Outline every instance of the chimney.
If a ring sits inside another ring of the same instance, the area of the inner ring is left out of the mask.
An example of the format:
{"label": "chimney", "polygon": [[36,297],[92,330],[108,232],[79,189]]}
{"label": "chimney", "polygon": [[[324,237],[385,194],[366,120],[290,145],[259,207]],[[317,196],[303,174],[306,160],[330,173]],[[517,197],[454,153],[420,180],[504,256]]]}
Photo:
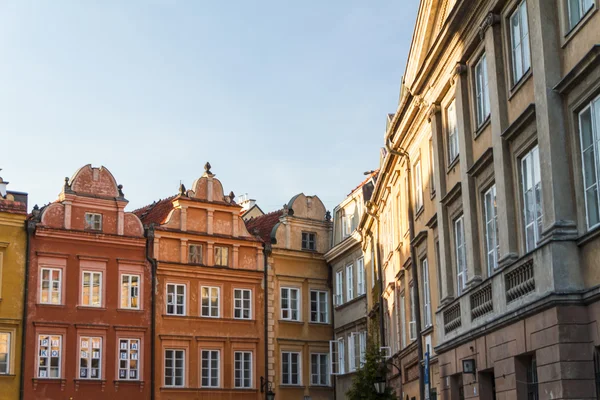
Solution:
{"label": "chimney", "polygon": [[247,211],[251,208],[256,204],[256,200],[254,199],[250,199],[247,193],[238,197],[237,201],[236,201],[241,207],[242,205],[242,210],[243,212]]}
{"label": "chimney", "polygon": [[[5,182],[0,176],[0,197],[5,198],[7,193],[7,186],[9,183],[10,182]],[[2,170],[1,168],[0,171]]]}

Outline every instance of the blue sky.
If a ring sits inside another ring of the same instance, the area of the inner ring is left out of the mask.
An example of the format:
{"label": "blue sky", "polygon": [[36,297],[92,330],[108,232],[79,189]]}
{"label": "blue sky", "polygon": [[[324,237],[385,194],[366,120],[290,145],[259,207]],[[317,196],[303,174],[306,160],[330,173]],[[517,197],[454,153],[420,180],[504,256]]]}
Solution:
{"label": "blue sky", "polygon": [[0,155],[1,177],[11,182],[9,189],[29,192],[30,206],[55,200],[65,178],[85,164],[104,165],[112,171],[130,201],[129,210],[176,193],[180,179],[190,188],[192,181],[203,173],[204,162],[210,161],[226,192],[247,193],[266,211],[274,210],[299,192],[318,195],[330,210],[363,178],[363,172],[378,167],[387,113],[395,111],[419,0],[336,0],[299,2],[267,0],[218,2],[161,0],[133,1],[4,0],[0,2]]}

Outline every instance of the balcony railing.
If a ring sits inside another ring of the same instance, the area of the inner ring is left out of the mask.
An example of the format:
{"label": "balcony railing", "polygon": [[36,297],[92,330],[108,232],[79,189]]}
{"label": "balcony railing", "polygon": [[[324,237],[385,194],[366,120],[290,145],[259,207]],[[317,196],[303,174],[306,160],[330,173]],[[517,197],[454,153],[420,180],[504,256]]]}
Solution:
{"label": "balcony railing", "polygon": [[470,296],[471,316],[471,320],[474,320],[487,314],[493,311],[493,305],[492,286],[490,282],[482,288],[476,291],[472,294]]}
{"label": "balcony railing", "polygon": [[534,291],[535,291],[535,279],[534,274],[533,259],[531,259],[510,272],[505,274],[506,302],[509,303],[526,295]]}
{"label": "balcony railing", "polygon": [[446,334],[447,334],[459,328],[462,324],[461,319],[461,311],[460,304],[461,303],[457,302],[446,310],[445,310],[443,315],[444,321],[444,330]]}

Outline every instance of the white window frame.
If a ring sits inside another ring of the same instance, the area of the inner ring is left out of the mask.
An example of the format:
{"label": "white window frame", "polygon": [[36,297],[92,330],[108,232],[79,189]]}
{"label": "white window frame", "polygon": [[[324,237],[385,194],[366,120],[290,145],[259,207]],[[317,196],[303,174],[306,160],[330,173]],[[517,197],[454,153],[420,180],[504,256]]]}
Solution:
{"label": "white window frame", "polygon": [[[121,274],[121,299],[120,308],[125,309],[140,309],[140,296],[139,296],[141,281],[141,276],[138,274]],[[124,284],[127,290],[127,295],[125,299],[123,297],[123,286]],[[133,278],[137,278],[137,286],[132,285]],[[137,299],[137,306],[132,306],[133,299]],[[127,278],[127,283],[122,282],[124,278]],[[124,306],[124,299],[126,304]]]}
{"label": "white window frame", "polygon": [[215,245],[214,248],[214,265],[217,266],[225,267],[229,266],[229,247],[225,246],[220,246]]}
{"label": "white window frame", "polygon": [[426,257],[422,262],[423,298],[424,322],[424,328],[432,327],[431,299],[430,287],[429,272],[428,260]]}
{"label": "white window frame", "polygon": [[[328,312],[329,311],[328,302],[329,292],[321,290],[311,289],[309,295],[310,293],[310,323],[320,323],[325,324],[329,323]],[[313,294],[317,295],[316,301],[313,300]],[[313,311],[313,304],[316,304],[316,310]],[[313,312],[316,313],[316,321],[313,317]],[[322,303],[322,297],[324,300],[324,306]]]}
{"label": "white window frame", "polygon": [[464,233],[464,214],[454,220],[454,238],[455,244],[456,266],[457,295],[460,296],[466,288],[467,274],[466,249],[466,243]]}
{"label": "white window frame", "polygon": [[[253,355],[252,351],[234,351],[234,387],[238,389],[248,389],[253,388]],[[249,357],[249,362],[250,366],[248,370],[245,368],[246,364],[246,357]],[[236,378],[236,373],[239,371],[240,378]],[[249,383],[247,386],[245,383],[247,380]],[[240,356],[240,360],[237,360],[238,356]]]}
{"label": "white window frame", "polygon": [[[217,388],[221,387],[221,359],[220,350],[216,349],[201,349],[201,375],[200,386],[203,388]],[[217,381],[216,385],[213,384],[213,380],[215,377],[215,372],[212,363],[214,360],[216,354],[217,367],[216,368],[216,377]],[[205,359],[208,361],[208,368],[204,368],[203,364]],[[208,374],[206,378],[203,373],[207,370]],[[208,379],[208,383],[204,385],[204,379]]]}
{"label": "white window frame", "polygon": [[405,348],[407,346],[406,337],[406,325],[405,304],[405,296],[403,292],[400,297],[400,308],[401,330],[401,338],[400,343],[401,341],[402,348]]}
{"label": "white window frame", "polygon": [[[38,339],[37,374],[37,378],[42,379],[60,379],[62,376],[62,335],[40,333],[37,337]],[[57,359],[57,366],[58,367],[52,367],[52,358]],[[51,376],[51,372],[52,368],[55,368],[57,373],[55,376]],[[46,361],[44,366],[41,365],[44,358]],[[45,371],[45,375],[41,373]],[[48,342],[44,342],[45,339]]]}
{"label": "white window frame", "polygon": [[[89,380],[102,380],[102,361],[103,341],[103,337],[83,336],[79,336],[79,360],[78,371],[79,369],[78,379]],[[96,368],[93,367],[93,360],[97,360],[98,363]],[[99,343],[99,347],[93,347],[94,342]],[[82,366],[84,360],[88,366]],[[95,370],[97,376],[92,376]],[[85,342],[87,345],[83,346]],[[87,352],[83,349],[89,350]],[[83,370],[86,372],[82,374]]]}
{"label": "white window frame", "polygon": [[[163,375],[164,377],[164,383],[165,387],[185,387],[186,353],[186,349],[176,348],[165,348],[164,352],[165,360]],[[170,367],[172,374],[170,375],[167,374],[167,369],[170,369],[167,366],[167,362],[168,358],[172,360],[172,367]],[[176,367],[177,357],[178,353],[182,355],[181,360],[181,368]],[[181,384],[177,384],[177,372],[179,369],[181,372]],[[167,379],[172,379],[172,383],[170,384],[167,383]],[[171,357],[168,356],[169,352],[171,352]]]}
{"label": "white window frame", "polygon": [[[281,295],[280,305],[281,311],[281,319],[288,321],[301,321],[301,293],[299,288],[289,287],[281,287],[280,293]],[[291,295],[294,291],[296,294],[296,305],[294,308],[292,305],[292,297]],[[284,299],[286,299],[288,306],[284,308]],[[294,310],[296,313],[296,318],[294,318]]]}
{"label": "white window frame", "polygon": [[85,230],[98,231],[102,231],[103,219],[103,218],[102,214],[98,213],[92,213],[86,212],[84,216]]}
{"label": "white window frame", "polygon": [[417,212],[424,206],[423,199],[422,175],[421,165],[421,161],[420,159],[415,162],[413,169],[414,173],[414,179],[415,201],[415,211]]}
{"label": "white window frame", "polygon": [[[103,271],[84,270],[82,271],[81,290],[81,305],[86,307],[90,307],[101,308],[103,304]],[[94,304],[93,297],[93,281],[95,276],[99,276],[98,299],[98,304]],[[84,301],[85,281],[86,275],[89,275],[89,280],[90,284],[89,289],[89,302],[87,305]]]}
{"label": "white window frame", "polygon": [[[539,149],[537,145],[521,158],[521,180],[523,196],[523,205],[525,246],[526,252],[531,251],[536,248],[541,236],[543,219],[543,214],[541,178],[541,173],[539,159]],[[535,210],[528,210],[528,196],[531,196]],[[539,204],[537,203],[536,194],[539,190]],[[527,230],[531,230],[530,234]]]}
{"label": "white window frame", "polygon": [[[311,386],[329,386],[330,382],[329,375],[330,377],[329,368],[329,354],[325,353],[310,353],[310,366]],[[324,376],[326,382],[322,383],[321,380]],[[315,356],[318,362],[315,363],[313,359]],[[326,363],[322,364],[322,361],[323,357]],[[323,366],[326,370],[322,371]],[[316,372],[314,367],[316,365]]]}
{"label": "white window frame", "polygon": [[[600,96],[598,96],[579,112],[578,118],[580,138],[580,148],[584,194],[586,218],[586,223],[588,231],[600,225],[600,188],[599,179],[600,167]],[[584,129],[583,116],[585,112],[589,113],[590,124],[589,125],[589,140],[584,140]],[[593,165],[592,171],[594,176],[588,176],[586,165],[586,154],[591,154],[591,161]],[[595,221],[592,218],[592,211],[589,207],[595,205],[596,210]],[[592,196],[587,196],[591,192]]]}
{"label": "white window frame", "polygon": [[476,64],[474,70],[475,86],[476,120],[476,124],[477,128],[481,127],[487,120],[490,115],[490,108],[488,72],[486,54],[483,53]]}
{"label": "white window frame", "polygon": [[354,298],[353,271],[353,264],[351,263],[347,265],[346,265],[345,269],[346,281],[346,302],[350,301]]}
{"label": "white window frame", "polygon": [[357,296],[361,296],[365,294],[366,294],[366,273],[364,265],[364,257],[360,257],[357,261]]}
{"label": "white window frame", "polygon": [[330,340],[329,365],[329,370],[331,373],[331,375],[341,375],[345,373],[345,364],[344,343],[344,339],[341,337],[336,340]]}
{"label": "white window frame", "polygon": [[[250,289],[234,288],[234,319],[250,320],[253,318],[252,307],[252,290]],[[244,294],[248,294],[248,299],[244,298]],[[245,302],[248,302],[248,306],[246,308]],[[244,316],[244,312],[247,312],[247,316]],[[237,315],[239,311],[239,316]]]}
{"label": "white window frame", "polygon": [[5,341],[4,345],[6,346],[6,352],[0,351],[0,355],[4,355],[5,361],[0,362],[0,375],[9,375],[11,371],[11,332],[7,332],[1,331],[0,334],[0,338],[6,338],[0,342],[1,343]]}
{"label": "white window frame", "polygon": [[529,70],[531,66],[530,54],[529,37],[526,0],[522,0],[511,15],[509,19],[509,26],[511,41],[512,67],[513,77],[513,85],[517,84]]}
{"label": "white window frame", "polygon": [[[216,286],[201,286],[201,316],[209,318],[220,318],[220,287]],[[213,305],[214,295],[214,290],[216,290],[216,305],[217,306]],[[208,304],[205,307],[204,302],[205,298],[208,300]],[[216,308],[216,315],[213,315],[213,312]],[[207,296],[205,296],[205,291],[207,292]]]}
{"label": "white window frame", "polygon": [[334,305],[337,306],[342,305],[344,302],[343,286],[344,280],[344,270],[342,269],[336,272],[336,289],[334,297]]}
{"label": "white window frame", "polygon": [[[40,270],[40,295],[39,300],[40,304],[53,304],[58,305],[62,304],[62,269],[58,268],[42,267]],[[48,301],[43,301],[43,295],[44,291],[43,286],[44,278],[43,280],[44,271],[48,271],[49,276],[47,294]],[[53,295],[52,297],[53,292],[58,294],[58,302],[52,302]],[[58,280],[52,279],[53,272],[58,272]],[[54,283],[56,282],[58,282],[58,289],[53,291]]]}
{"label": "white window frame", "polygon": [[497,218],[496,190],[496,186],[494,183],[484,194],[484,209],[485,225],[486,245],[486,249],[488,273],[488,277],[492,275],[494,270],[498,267],[499,251],[498,223]]}
{"label": "white window frame", "polygon": [[375,273],[375,253],[373,243],[371,243],[371,259],[370,263],[371,267],[371,278],[372,288],[374,288],[376,280]]}
{"label": "white window frame", "polygon": [[[118,338],[119,343],[118,354],[118,380],[124,380],[137,381],[141,380],[139,372],[140,368],[139,368],[141,360],[140,353],[141,352],[140,339],[128,338]],[[135,361],[135,367],[131,365]],[[132,372],[134,372],[133,377]]]}
{"label": "white window frame", "polygon": [[417,339],[418,333],[416,327],[416,288],[413,284],[410,288],[410,310],[409,333],[409,338],[412,342]]}
{"label": "white window frame", "polygon": [[[187,285],[179,283],[166,283],[166,314],[169,315],[183,316],[187,315]],[[172,298],[170,297],[169,288],[171,285],[173,288]],[[178,294],[178,288],[183,287],[183,294]],[[178,313],[177,308],[181,305],[182,307],[182,313]],[[173,305],[173,312],[169,313],[169,305]],[[182,304],[178,303],[179,298],[182,298]]]}
{"label": "white window frame", "polygon": [[457,124],[456,101],[457,100],[453,99],[448,106],[446,110],[447,124],[448,146],[448,164],[450,164],[458,157],[460,152],[459,147],[458,128]]}
{"label": "white window frame", "polygon": [[[573,29],[584,17],[593,7],[595,2],[594,0],[567,0],[567,9],[568,15],[567,15],[569,27],[569,31]],[[573,14],[576,12],[578,14]]]}
{"label": "white window frame", "polygon": [[203,260],[203,246],[200,244],[195,243],[191,243],[189,244],[188,245],[188,263],[191,264],[202,264]]}
{"label": "white window frame", "polygon": [[[281,364],[281,378],[282,385],[291,386],[298,386],[302,385],[302,358],[300,352],[286,351],[282,351]],[[293,373],[292,371],[293,357],[296,357],[297,371],[296,377],[297,381],[293,383]],[[286,357],[289,357],[288,364],[288,370],[287,375],[284,369],[284,362]],[[286,384],[284,381],[286,374],[288,382]]]}

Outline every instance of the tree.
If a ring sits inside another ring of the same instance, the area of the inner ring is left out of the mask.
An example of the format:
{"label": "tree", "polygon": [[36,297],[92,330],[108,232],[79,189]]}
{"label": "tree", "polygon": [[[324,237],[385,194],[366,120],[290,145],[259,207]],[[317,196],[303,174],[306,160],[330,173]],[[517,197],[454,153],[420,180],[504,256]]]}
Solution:
{"label": "tree", "polygon": [[394,400],[395,398],[391,388],[388,386],[383,394],[377,394],[374,384],[378,377],[384,377],[388,374],[386,365],[382,363],[381,353],[374,343],[369,343],[367,347],[365,358],[365,362],[362,367],[358,370],[354,376],[351,389],[346,394],[348,400]]}

